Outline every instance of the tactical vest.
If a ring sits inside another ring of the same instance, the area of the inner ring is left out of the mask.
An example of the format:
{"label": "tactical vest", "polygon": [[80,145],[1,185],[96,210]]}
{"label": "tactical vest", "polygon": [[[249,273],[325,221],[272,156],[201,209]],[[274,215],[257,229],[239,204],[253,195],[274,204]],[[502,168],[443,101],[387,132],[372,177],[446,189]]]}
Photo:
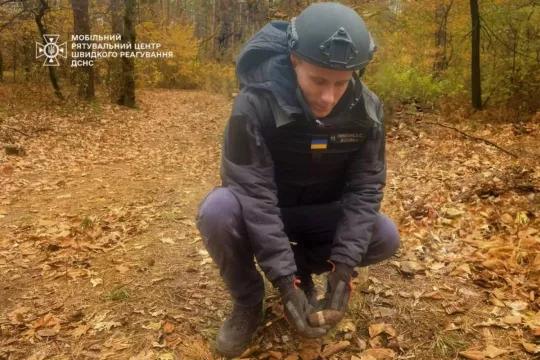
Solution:
{"label": "tactical vest", "polygon": [[356,99],[346,110],[333,117],[321,121],[307,118],[304,114],[294,114],[294,121],[288,121],[286,125],[277,126],[276,116],[288,116],[278,109],[274,99],[272,115],[265,120],[262,127],[262,135],[271,154],[274,165],[275,181],[277,186],[279,207],[288,207],[326,203],[339,200],[345,187],[346,173],[352,155],[359,150],[364,142],[370,134],[374,125],[373,112],[366,111],[365,100],[361,97]]}

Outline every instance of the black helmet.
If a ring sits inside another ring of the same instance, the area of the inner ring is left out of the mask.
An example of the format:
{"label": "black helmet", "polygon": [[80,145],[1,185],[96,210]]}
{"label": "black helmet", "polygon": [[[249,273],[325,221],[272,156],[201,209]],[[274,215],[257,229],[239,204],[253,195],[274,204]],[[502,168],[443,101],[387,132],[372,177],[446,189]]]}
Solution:
{"label": "black helmet", "polygon": [[287,35],[289,50],[294,54],[310,62],[323,67],[340,70],[352,70],[363,69],[371,60],[376,49],[374,42],[363,20],[353,9],[338,3],[315,3],[305,9],[296,17],[291,20],[287,30]]}

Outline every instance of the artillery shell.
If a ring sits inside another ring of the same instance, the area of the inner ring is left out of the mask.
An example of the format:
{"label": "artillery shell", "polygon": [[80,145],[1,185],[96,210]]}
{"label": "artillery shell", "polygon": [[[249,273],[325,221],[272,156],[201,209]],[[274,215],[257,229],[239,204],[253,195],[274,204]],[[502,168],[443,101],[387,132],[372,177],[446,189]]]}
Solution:
{"label": "artillery shell", "polygon": [[335,310],[323,310],[321,311],[315,312],[308,315],[308,321],[310,325],[315,327],[319,327],[327,325],[331,325],[332,326],[337,324],[343,317],[343,313],[339,311]]}

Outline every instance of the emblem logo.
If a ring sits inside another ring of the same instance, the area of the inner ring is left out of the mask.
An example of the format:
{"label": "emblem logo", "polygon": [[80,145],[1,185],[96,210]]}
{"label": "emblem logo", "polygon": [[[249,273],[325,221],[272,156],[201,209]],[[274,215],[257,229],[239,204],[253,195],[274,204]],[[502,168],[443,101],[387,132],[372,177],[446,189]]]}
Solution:
{"label": "emblem logo", "polygon": [[44,61],[43,66],[59,66],[59,63],[57,57],[60,56],[66,59],[67,55],[67,47],[66,42],[58,44],[59,35],[49,34],[43,35],[45,43],[43,44],[36,42],[36,59],[43,57],[45,57]]}

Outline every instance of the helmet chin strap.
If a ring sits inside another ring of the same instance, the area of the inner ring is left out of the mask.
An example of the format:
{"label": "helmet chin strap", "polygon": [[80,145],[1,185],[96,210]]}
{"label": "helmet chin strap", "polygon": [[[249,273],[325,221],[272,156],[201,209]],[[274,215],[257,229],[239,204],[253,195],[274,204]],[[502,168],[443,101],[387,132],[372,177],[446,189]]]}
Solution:
{"label": "helmet chin strap", "polygon": [[366,67],[364,67],[359,69],[358,69],[353,72],[353,80],[355,76],[358,80],[361,79],[364,74],[366,70]]}

